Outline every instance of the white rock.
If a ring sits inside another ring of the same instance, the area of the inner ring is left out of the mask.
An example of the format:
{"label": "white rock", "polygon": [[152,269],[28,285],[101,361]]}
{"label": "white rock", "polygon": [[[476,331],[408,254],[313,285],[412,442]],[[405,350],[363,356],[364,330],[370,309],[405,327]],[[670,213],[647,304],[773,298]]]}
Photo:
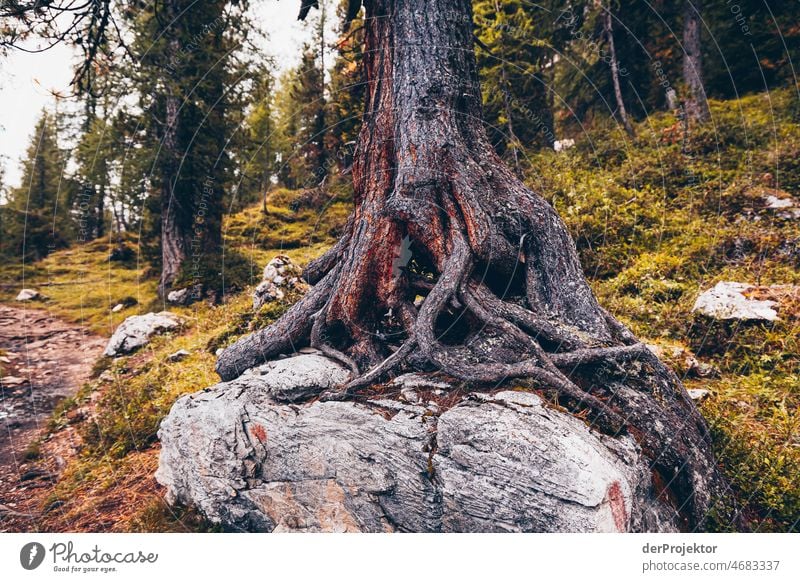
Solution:
{"label": "white rock", "polygon": [[350,378],[350,371],[339,364],[321,355],[307,354],[303,354],[270,362],[247,371],[248,383],[268,393],[276,400],[282,402],[295,402],[305,400],[318,395],[324,391],[346,383]]}
{"label": "white rock", "polygon": [[382,405],[350,402],[319,402],[297,405],[277,403],[260,382],[263,376],[243,375],[239,379],[179,398],[160,427],[161,453],[156,479],[167,488],[167,501],[194,505],[211,521],[233,529],[259,531],[561,532],[646,531],[677,531],[675,510],[653,497],[649,462],[630,436],[611,438],[594,432],[578,419],[548,407],[534,394],[508,391],[482,398],[468,398],[438,416],[408,405],[398,405],[390,416]]}
{"label": "white rock", "polygon": [[188,298],[190,291],[188,288],[174,290],[169,292],[167,296],[167,301],[170,303],[181,305],[185,304]]}
{"label": "white rock", "polygon": [[713,288],[702,293],[697,299],[692,310],[716,319],[729,320],[727,319],[776,321],[779,315],[773,307],[778,303],[770,300],[758,300],[745,297],[743,293],[753,288],[752,285],[734,282],[720,282]]}
{"label": "white rock", "polygon": [[273,283],[268,281],[264,281],[257,286],[253,295],[253,308],[256,309],[267,303],[282,299],[285,297],[285,293]]}
{"label": "white rock", "polygon": [[130,316],[117,328],[107,344],[104,355],[109,356],[117,356],[129,353],[147,344],[153,335],[167,331],[178,329],[183,323],[182,319],[177,315],[167,311],[163,311],[159,313],[150,313],[143,315]]}
{"label": "white rock", "polygon": [[301,269],[291,261],[288,256],[278,255],[268,262],[263,272],[262,279],[253,294],[253,309],[258,309],[266,303],[284,299],[286,290],[304,290],[308,287],[300,280]]}
{"label": "white rock", "polygon": [[687,391],[689,395],[692,400],[700,400],[706,397],[710,394],[710,391],[706,389],[688,389]]}
{"label": "white rock", "polygon": [[22,289],[16,297],[16,301],[28,301],[35,300],[41,298],[41,296],[39,292],[35,290],[31,289]]}
{"label": "white rock", "polygon": [[185,349],[181,349],[171,354],[166,359],[171,362],[178,362],[182,360],[191,355],[189,351]]}
{"label": "white rock", "polygon": [[794,200],[791,198],[780,198],[773,195],[768,195],[764,198],[767,204],[767,208],[772,209],[784,209],[791,208],[795,206]]}
{"label": "white rock", "polygon": [[121,311],[123,310],[125,306],[121,303],[116,305],[111,309],[111,311],[112,313],[116,313]]}
{"label": "white rock", "polygon": [[559,152],[570,148],[575,145],[575,140],[570,138],[560,140],[556,140],[553,145],[554,151]]}

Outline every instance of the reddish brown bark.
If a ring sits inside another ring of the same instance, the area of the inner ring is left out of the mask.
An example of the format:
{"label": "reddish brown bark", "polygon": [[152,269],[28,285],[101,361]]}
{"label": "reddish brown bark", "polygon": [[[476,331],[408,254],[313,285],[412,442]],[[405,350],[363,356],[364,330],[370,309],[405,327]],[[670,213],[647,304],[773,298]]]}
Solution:
{"label": "reddish brown bark", "polygon": [[[518,180],[494,153],[482,125],[480,92],[472,47],[471,6],[469,0],[374,0],[367,2],[365,62],[368,91],[364,121],[354,166],[355,210],[343,239],[324,256],[308,265],[305,276],[315,287],[276,323],[237,342],[220,355],[216,370],[226,380],[276,355],[309,343],[353,369],[352,381],[328,398],[350,396],[362,387],[405,370],[438,370],[474,385],[496,385],[516,377],[552,393],[569,409],[587,409],[592,423],[609,433],[630,432],[653,459],[653,467],[678,501],[689,527],[704,527],[708,512],[730,496],[712,455],[707,427],[676,377],[626,329],[599,306],[582,273],[573,241],[552,206]],[[413,260],[404,270],[397,270],[397,254],[406,235],[412,242]]]}

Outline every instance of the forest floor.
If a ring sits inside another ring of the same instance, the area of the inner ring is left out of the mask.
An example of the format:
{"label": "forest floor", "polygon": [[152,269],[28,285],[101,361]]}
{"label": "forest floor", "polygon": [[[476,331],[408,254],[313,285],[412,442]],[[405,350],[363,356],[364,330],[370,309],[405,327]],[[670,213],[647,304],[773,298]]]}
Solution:
{"label": "forest floor", "polygon": [[[47,433],[50,419],[56,407],[66,399],[75,395],[79,389],[90,377],[93,366],[102,353],[106,340],[79,326],[67,323],[41,310],[0,305],[0,359],[2,366],[0,377],[0,421],[4,427],[0,434],[0,532],[12,518],[18,526],[23,526],[38,509],[29,507],[32,491],[48,486],[66,462],[63,456],[55,453],[47,457],[47,463],[41,463],[41,440]],[[61,438],[69,441],[65,432]]]}

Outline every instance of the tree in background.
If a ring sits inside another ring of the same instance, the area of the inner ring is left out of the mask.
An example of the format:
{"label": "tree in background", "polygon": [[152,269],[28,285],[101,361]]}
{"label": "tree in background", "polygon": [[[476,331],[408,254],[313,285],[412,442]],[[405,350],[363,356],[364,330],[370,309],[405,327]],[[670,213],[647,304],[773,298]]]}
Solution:
{"label": "tree in background", "polygon": [[616,105],[616,113],[626,132],[631,137],[635,136],[635,132],[629,118],[623,97],[620,81],[620,68],[617,56],[615,43],[613,22],[615,17],[612,12],[611,3],[610,5],[601,7],[601,17],[607,45],[608,49],[608,62],[613,86]]}
{"label": "tree in background", "polygon": [[329,95],[326,114],[327,130],[325,136],[325,146],[331,156],[336,156],[339,173],[346,173],[352,167],[354,148],[361,125],[361,118],[366,86],[363,71],[364,21],[359,14],[348,21],[348,0],[342,0],[337,9],[337,16],[339,20],[338,31],[339,37],[335,45],[336,55],[330,72]]}
{"label": "tree in background", "polygon": [[550,92],[548,91],[547,78],[553,63],[553,51],[549,40],[554,22],[551,12],[523,0],[502,1],[496,0],[481,0],[473,3],[477,37],[480,49],[477,53],[479,72],[483,86],[483,105],[488,134],[499,154],[506,155],[518,171],[520,167],[520,150],[536,147],[552,147],[555,140]]}
{"label": "tree in background", "polygon": [[689,119],[700,122],[706,122],[710,116],[703,79],[703,49],[701,39],[701,26],[703,5],[702,0],[684,0],[683,15],[683,79],[687,89],[687,96],[685,100],[685,111]]}
{"label": "tree in background", "polygon": [[221,240],[223,193],[232,184],[232,170],[227,144],[236,127],[228,101],[232,88],[240,81],[231,71],[231,55],[240,45],[247,28],[244,17],[245,1],[230,5],[222,0],[198,3],[191,0],[160,0],[128,13],[129,23],[136,33],[135,51],[141,56],[141,66],[135,76],[152,165],[149,180],[155,195],[150,198],[147,226],[160,248],[161,275],[158,288],[162,298],[173,287],[202,285],[206,290],[217,291],[221,286]]}
{"label": "tree in background", "polygon": [[43,110],[37,122],[22,164],[22,178],[20,186],[11,190],[8,196],[8,202],[3,209],[2,251],[6,256],[18,258],[28,261],[41,259],[54,250],[68,246],[74,227],[74,218],[69,209],[75,194],[75,184],[65,173],[68,156],[59,146],[58,128],[53,114]]}
{"label": "tree in background", "polygon": [[245,119],[246,144],[242,153],[242,174],[238,183],[239,200],[237,206],[246,206],[261,200],[266,213],[267,194],[271,186],[271,181],[277,170],[275,158],[276,150],[276,123],[273,99],[275,82],[271,67],[262,64],[253,80],[253,85],[249,96],[250,100],[249,109]]}
{"label": "tree in background", "polygon": [[294,82],[297,75],[297,69],[292,69],[283,73],[280,78],[278,87],[274,93],[275,127],[273,146],[275,150],[276,175],[279,182],[286,187],[292,189],[298,187],[301,182],[296,181],[295,176],[302,173],[302,169],[295,166],[304,167],[302,158],[295,154],[295,149],[298,144],[297,136],[300,130],[300,112],[302,104],[295,100],[293,94]]}
{"label": "tree in background", "polygon": [[291,80],[290,97],[298,106],[295,112],[296,118],[293,123],[296,129],[294,137],[296,144],[292,157],[288,160],[291,170],[293,181],[296,185],[304,185],[310,187],[320,184],[327,174],[326,160],[327,154],[325,143],[326,124],[325,75],[322,65],[323,61],[317,55],[317,48],[307,44],[303,49],[302,59]]}
{"label": "tree in background", "polygon": [[112,165],[114,161],[114,153],[110,124],[103,118],[94,116],[90,121],[75,150],[75,156],[78,167],[76,179],[79,185],[79,191],[75,201],[75,211],[78,215],[79,227],[79,240],[85,241],[104,236],[108,217],[106,203],[111,194]]}
{"label": "tree in background", "polygon": [[760,0],[738,0],[734,2],[704,2],[703,7],[703,22],[710,28],[709,37],[715,41],[703,44],[703,80],[708,96],[718,98],[730,98],[778,86],[791,85],[797,81],[796,76],[800,55],[800,3],[783,1],[777,3]]}

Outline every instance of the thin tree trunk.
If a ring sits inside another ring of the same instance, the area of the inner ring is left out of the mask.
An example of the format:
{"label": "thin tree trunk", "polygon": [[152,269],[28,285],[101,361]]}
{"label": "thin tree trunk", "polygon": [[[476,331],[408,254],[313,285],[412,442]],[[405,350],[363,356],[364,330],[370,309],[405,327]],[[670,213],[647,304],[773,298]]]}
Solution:
{"label": "thin tree trunk", "polygon": [[626,132],[629,136],[634,137],[635,133],[627,113],[622,94],[619,76],[619,66],[616,54],[613,32],[613,27],[612,16],[610,8],[603,7],[603,18],[604,28],[608,44],[611,71],[617,110],[620,120]]}
{"label": "thin tree trunk", "polygon": [[710,114],[703,82],[701,31],[702,0],[684,0],[683,21],[683,46],[684,50],[683,63],[683,74],[688,93],[685,104],[686,114],[688,119],[700,122],[704,122],[710,120]]}
{"label": "thin tree trunk", "polygon": [[[101,184],[98,195],[97,208],[97,215],[96,234],[97,238],[102,238],[105,234],[104,214],[105,208],[104,204],[105,202],[105,195],[106,191],[105,184]],[[104,173],[104,180],[107,175],[107,173]],[[106,168],[105,163],[102,167]]]}
{"label": "thin tree trunk", "polygon": [[[494,152],[482,124],[480,90],[472,47],[471,1],[467,0],[372,0],[367,2],[365,50],[367,101],[353,169],[355,209],[342,238],[329,252],[307,266],[304,276],[314,287],[274,324],[236,342],[219,356],[216,370],[225,381],[270,358],[309,344],[352,369],[352,380],[324,398],[347,398],[373,383],[402,372],[436,370],[478,387],[493,387],[516,377],[556,397],[570,410],[584,410],[595,426],[611,434],[630,433],[652,459],[653,467],[690,528],[705,528],[710,509],[730,520],[729,491],[715,464],[707,427],[677,377],[598,304],[583,276],[573,240],[551,205],[525,186]],[[410,239],[413,259],[405,269],[396,266]]]}
{"label": "thin tree trunk", "polygon": [[[177,150],[177,136],[179,129],[179,98],[170,92],[165,97],[165,126],[163,130],[162,145],[160,154],[163,158],[160,165],[161,177],[161,234],[162,268],[158,289],[160,297],[165,297],[180,273],[181,267],[187,256],[188,245],[184,238],[180,222],[182,210],[180,196],[175,194],[178,181],[179,152]],[[168,44],[176,50],[178,41],[172,39]]]}

